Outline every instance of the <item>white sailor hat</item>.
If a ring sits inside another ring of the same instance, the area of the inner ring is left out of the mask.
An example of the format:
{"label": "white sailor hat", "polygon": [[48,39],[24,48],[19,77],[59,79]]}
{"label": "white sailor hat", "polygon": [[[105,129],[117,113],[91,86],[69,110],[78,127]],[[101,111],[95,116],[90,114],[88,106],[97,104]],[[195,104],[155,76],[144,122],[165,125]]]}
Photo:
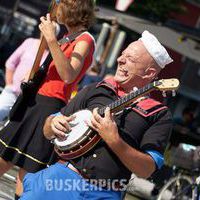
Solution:
{"label": "white sailor hat", "polygon": [[165,48],[158,40],[155,36],[146,30],[142,33],[142,37],[138,39],[142,41],[145,47],[150,54],[154,59],[157,64],[162,68],[163,68],[168,64],[172,62],[173,62],[173,60],[169,55],[166,49]]}

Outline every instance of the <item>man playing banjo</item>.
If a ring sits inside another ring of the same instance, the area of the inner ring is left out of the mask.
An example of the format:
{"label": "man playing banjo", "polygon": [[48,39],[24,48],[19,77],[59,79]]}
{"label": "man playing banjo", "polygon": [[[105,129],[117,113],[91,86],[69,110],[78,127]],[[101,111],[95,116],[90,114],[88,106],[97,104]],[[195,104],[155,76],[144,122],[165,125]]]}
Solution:
{"label": "man playing banjo", "polygon": [[[130,44],[122,53],[118,60],[118,67],[114,78],[106,80],[97,84],[90,85],[78,93],[71,102],[58,113],[48,117],[44,126],[44,134],[47,139],[60,138],[56,140],[61,143],[71,137],[70,132],[77,123],[73,113],[86,109],[92,111],[92,116],[87,119],[87,116],[83,116],[85,124],[99,135],[101,139],[95,146],[87,146],[84,153],[77,150],[82,147],[82,143],[76,142],[78,147],[75,151],[71,150],[67,152],[58,150],[59,157],[59,161],[48,168],[33,174],[27,174],[24,179],[24,192],[21,199],[46,199],[50,200],[57,199],[122,199],[122,193],[130,177],[132,172],[141,177],[147,178],[163,165],[163,155],[172,127],[172,119],[171,114],[167,107],[159,102],[148,97],[144,97],[114,115],[111,113],[112,107],[107,106],[121,97],[127,95],[134,90],[139,90],[153,81],[164,67],[172,61],[166,50],[160,43],[155,36],[145,30],[140,39]],[[101,107],[105,107],[103,116],[99,111]],[[82,132],[81,128],[76,132]],[[92,140],[92,137],[87,140]],[[80,153],[79,156],[76,152]]]}

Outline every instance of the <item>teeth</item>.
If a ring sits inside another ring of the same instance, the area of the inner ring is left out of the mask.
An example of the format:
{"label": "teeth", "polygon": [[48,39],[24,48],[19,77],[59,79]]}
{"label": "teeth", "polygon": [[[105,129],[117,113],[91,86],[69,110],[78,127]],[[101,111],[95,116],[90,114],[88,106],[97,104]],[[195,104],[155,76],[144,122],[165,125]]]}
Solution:
{"label": "teeth", "polygon": [[122,75],[126,76],[128,72],[125,68],[121,67],[119,69],[119,73]]}
{"label": "teeth", "polygon": [[121,70],[121,72],[126,73],[128,72],[125,70]]}
{"label": "teeth", "polygon": [[122,76],[126,76],[127,75],[127,71],[123,71],[121,70],[119,71]]}
{"label": "teeth", "polygon": [[120,69],[120,71],[125,72],[123,71],[127,71],[128,70]]}

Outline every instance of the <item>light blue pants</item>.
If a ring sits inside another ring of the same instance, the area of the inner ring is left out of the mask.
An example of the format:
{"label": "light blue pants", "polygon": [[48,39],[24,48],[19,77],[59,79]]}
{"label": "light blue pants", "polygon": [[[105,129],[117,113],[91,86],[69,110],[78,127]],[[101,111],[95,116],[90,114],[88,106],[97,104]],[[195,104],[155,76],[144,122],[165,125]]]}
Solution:
{"label": "light blue pants", "polygon": [[42,199],[49,200],[122,200],[122,192],[118,191],[106,190],[98,187],[94,185],[90,184],[86,181],[78,174],[70,169],[64,164],[56,163],[48,168],[40,171],[36,173],[29,173],[24,177],[23,184],[24,188],[24,192],[19,200],[44,200]]}
{"label": "light blue pants", "polygon": [[11,108],[15,102],[17,98],[17,96],[13,91],[11,88],[11,86],[6,86],[3,90],[1,94],[0,95],[0,121],[2,121],[7,117],[9,113]]}

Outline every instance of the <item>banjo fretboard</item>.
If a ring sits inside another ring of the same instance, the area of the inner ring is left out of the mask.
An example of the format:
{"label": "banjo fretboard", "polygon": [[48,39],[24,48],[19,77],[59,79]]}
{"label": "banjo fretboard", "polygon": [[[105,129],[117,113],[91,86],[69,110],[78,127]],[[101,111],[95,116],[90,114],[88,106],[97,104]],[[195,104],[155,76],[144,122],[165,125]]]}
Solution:
{"label": "banjo fretboard", "polygon": [[126,106],[132,103],[133,101],[134,100],[145,94],[150,91],[154,90],[155,87],[160,85],[161,83],[159,81],[155,81],[141,88],[136,91],[131,92],[123,97],[122,97],[115,101],[99,109],[98,112],[101,116],[103,116],[105,111],[106,107],[109,107],[111,111],[112,112],[116,112],[123,109]]}

